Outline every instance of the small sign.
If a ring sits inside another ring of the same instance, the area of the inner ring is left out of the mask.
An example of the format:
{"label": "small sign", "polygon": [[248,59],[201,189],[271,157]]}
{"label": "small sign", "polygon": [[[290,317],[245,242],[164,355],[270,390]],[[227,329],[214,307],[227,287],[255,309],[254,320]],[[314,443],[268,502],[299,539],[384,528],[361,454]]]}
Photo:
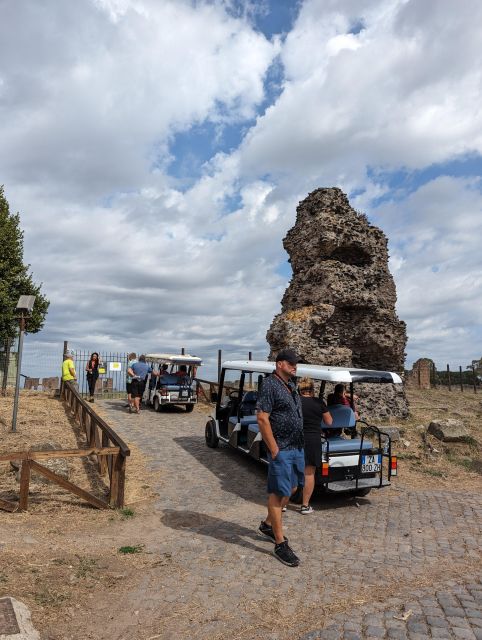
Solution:
{"label": "small sign", "polygon": [[106,366],[103,362],[99,362],[98,369],[99,374],[105,374],[106,372]]}
{"label": "small sign", "polygon": [[122,363],[120,362],[109,362],[109,371],[121,371],[122,369]]}

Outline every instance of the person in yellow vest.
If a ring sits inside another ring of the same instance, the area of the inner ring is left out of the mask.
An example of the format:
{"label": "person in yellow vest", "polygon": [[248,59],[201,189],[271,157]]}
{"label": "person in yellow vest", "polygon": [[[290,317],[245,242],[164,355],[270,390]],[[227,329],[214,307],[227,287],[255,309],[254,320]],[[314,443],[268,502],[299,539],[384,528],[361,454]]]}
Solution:
{"label": "person in yellow vest", "polygon": [[77,381],[77,376],[73,359],[73,351],[68,350],[64,353],[66,358],[62,364],[62,381],[64,382],[71,381],[75,386]]}

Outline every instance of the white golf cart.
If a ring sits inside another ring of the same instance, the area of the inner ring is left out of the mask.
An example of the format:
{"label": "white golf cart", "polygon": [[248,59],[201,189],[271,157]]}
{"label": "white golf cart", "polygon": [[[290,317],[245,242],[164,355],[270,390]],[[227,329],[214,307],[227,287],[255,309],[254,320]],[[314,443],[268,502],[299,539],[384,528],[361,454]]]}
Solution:
{"label": "white golf cart", "polygon": [[[333,419],[332,426],[322,425],[322,463],[316,474],[316,486],[327,492],[348,492],[358,495],[367,495],[372,488],[380,488],[390,485],[390,478],[397,475],[397,458],[391,454],[391,437],[375,426],[356,420],[353,409],[343,405],[328,406]],[[259,431],[255,410],[258,393],[262,386],[264,378],[275,370],[275,362],[249,361],[229,361],[223,362],[215,413],[208,421],[205,428],[205,439],[208,447],[215,448],[221,441],[268,465],[265,445]],[[326,383],[346,383],[350,386],[352,408],[353,406],[353,383],[401,384],[402,380],[396,373],[348,368],[301,364],[297,365],[297,377],[307,376],[316,381],[321,381],[320,398],[324,393]]]}
{"label": "white golf cart", "polygon": [[147,404],[153,405],[154,410],[159,411],[166,405],[184,405],[187,412],[191,412],[198,400],[197,395],[197,383],[195,379],[197,369],[202,363],[201,358],[187,354],[178,355],[178,354],[155,353],[146,355],[146,360],[159,375],[150,375],[146,387],[144,398]]}

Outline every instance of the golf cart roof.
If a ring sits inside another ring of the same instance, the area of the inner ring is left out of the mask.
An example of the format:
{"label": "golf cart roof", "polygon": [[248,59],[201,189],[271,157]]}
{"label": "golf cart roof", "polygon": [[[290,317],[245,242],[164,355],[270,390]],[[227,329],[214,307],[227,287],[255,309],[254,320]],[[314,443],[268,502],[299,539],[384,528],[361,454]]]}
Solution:
{"label": "golf cart roof", "polygon": [[[297,364],[296,377],[309,377],[315,380],[348,383],[354,382],[361,383],[395,383],[399,384],[403,381],[397,373],[385,371],[380,371],[341,367],[336,367],[307,364]],[[262,373],[270,374],[275,370],[275,362],[246,360],[242,361],[227,361],[222,364],[223,369]]]}
{"label": "golf cart roof", "polygon": [[177,364],[194,365],[198,365],[198,366],[202,364],[202,358],[186,354],[183,355],[181,354],[155,353],[153,354],[146,354],[146,360],[156,363],[163,364]]}

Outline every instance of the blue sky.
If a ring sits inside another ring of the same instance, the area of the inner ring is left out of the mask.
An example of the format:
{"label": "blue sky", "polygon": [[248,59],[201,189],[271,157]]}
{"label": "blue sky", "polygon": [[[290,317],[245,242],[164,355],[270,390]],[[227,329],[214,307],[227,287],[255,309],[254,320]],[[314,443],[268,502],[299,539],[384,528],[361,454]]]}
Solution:
{"label": "blue sky", "polygon": [[420,356],[433,357],[440,366],[465,364],[481,356],[482,283],[480,278],[482,113],[480,32],[482,5],[474,0],[456,6],[451,0],[315,0],[254,2],[250,0],[86,0],[81,6],[46,0],[40,9],[32,2],[6,4],[0,29],[0,177],[13,210],[20,212],[25,234],[25,257],[53,304],[43,333],[28,338],[32,349],[49,354],[67,338],[74,346],[99,350],[150,350],[186,348],[204,356],[212,368],[219,346],[232,358],[251,350],[260,357],[267,356],[266,331],[277,312],[291,273],[281,241],[294,222],[297,203],[316,187],[341,186],[354,205],[385,231],[389,241],[390,265],[397,287],[399,317],[408,323],[407,365]]}

